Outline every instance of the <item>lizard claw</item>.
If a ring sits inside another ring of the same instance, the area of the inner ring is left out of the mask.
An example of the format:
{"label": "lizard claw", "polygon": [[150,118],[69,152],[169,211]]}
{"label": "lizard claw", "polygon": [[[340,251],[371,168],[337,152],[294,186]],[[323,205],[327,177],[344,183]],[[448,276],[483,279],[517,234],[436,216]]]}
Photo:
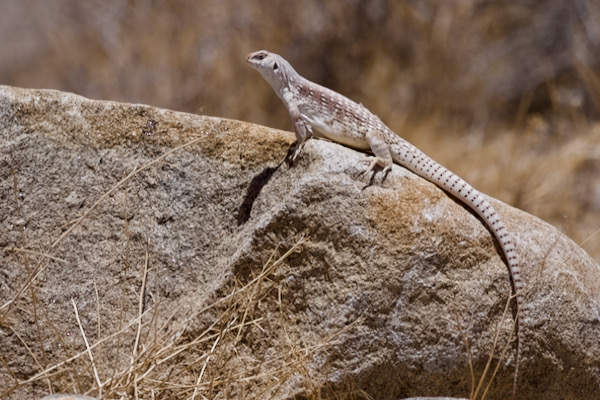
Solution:
{"label": "lizard claw", "polygon": [[303,143],[302,145],[297,141],[295,141],[290,147],[285,158],[286,165],[290,168],[293,167],[295,162],[303,147]]}
{"label": "lizard claw", "polygon": [[368,165],[368,168],[359,174],[358,177],[369,174],[371,172],[373,172],[372,177],[371,175],[369,186],[373,183],[374,178],[378,171],[376,170],[381,167],[382,169],[383,176],[381,183],[383,183],[387,177],[387,176],[391,170],[391,165],[386,165],[382,168],[381,159],[377,157],[369,157],[359,161],[359,163]]}
{"label": "lizard claw", "polygon": [[372,157],[366,157],[368,158],[361,159],[359,162],[360,164],[367,165],[367,169],[358,174],[359,177],[363,175],[367,174],[372,171],[377,163],[377,162],[376,158]]}

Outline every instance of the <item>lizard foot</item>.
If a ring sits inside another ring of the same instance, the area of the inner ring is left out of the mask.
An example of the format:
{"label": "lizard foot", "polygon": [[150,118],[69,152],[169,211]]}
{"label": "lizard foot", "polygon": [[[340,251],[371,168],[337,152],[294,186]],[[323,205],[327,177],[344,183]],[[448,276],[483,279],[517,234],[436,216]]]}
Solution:
{"label": "lizard foot", "polygon": [[382,160],[377,157],[368,157],[368,158],[360,160],[359,163],[368,165],[367,169],[360,173],[359,172],[358,178],[371,172],[373,173],[370,178],[369,183],[367,187],[372,185],[374,181],[376,175],[379,170],[383,173],[383,177],[380,183],[383,183],[391,170],[391,165],[382,165]]}
{"label": "lizard foot", "polygon": [[286,155],[285,160],[286,165],[290,168],[294,166],[295,162],[303,147],[303,144],[299,144],[299,143],[300,142],[296,141],[290,146]]}

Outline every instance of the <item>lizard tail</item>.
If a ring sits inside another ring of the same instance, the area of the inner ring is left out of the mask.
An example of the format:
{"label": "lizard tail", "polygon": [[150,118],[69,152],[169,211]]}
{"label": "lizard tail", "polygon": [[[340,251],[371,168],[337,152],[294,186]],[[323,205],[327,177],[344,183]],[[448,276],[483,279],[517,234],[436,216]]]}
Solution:
{"label": "lizard tail", "polygon": [[482,194],[461,178],[430,158],[414,146],[397,136],[398,140],[390,146],[392,154],[395,160],[417,174],[449,192],[459,200],[467,205],[480,216],[492,232],[500,245],[504,254],[512,280],[516,301],[517,348],[513,386],[513,398],[516,390],[523,343],[524,318],[523,283],[521,276],[521,268],[519,258],[516,252],[515,243],[502,221],[492,206]]}

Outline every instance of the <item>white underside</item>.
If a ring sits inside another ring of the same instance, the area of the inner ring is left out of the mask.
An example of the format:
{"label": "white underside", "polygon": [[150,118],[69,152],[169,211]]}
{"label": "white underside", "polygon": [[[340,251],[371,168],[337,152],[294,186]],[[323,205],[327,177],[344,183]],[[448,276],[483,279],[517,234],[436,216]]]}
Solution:
{"label": "white underside", "polygon": [[322,116],[313,116],[302,113],[301,117],[311,129],[314,135],[318,137],[321,136],[329,139],[335,142],[357,149],[365,150],[370,148],[369,144],[361,133],[357,132],[347,132],[347,128],[336,120],[332,118],[324,118]]}

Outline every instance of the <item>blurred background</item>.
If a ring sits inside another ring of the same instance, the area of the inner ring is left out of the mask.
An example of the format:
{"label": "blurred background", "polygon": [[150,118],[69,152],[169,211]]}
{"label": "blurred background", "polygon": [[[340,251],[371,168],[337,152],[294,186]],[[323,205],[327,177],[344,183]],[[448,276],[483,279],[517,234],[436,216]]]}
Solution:
{"label": "blurred background", "polygon": [[482,191],[552,223],[600,261],[600,3],[596,0],[448,0],[312,0],[296,1],[274,0],[183,0],[163,1],[141,0],[0,0],[0,84],[34,88],[53,88],[93,98],[148,104],[180,111],[238,119],[292,131],[287,111],[265,81],[244,62],[247,53],[264,48],[285,56],[302,75],[365,104],[397,132]]}

